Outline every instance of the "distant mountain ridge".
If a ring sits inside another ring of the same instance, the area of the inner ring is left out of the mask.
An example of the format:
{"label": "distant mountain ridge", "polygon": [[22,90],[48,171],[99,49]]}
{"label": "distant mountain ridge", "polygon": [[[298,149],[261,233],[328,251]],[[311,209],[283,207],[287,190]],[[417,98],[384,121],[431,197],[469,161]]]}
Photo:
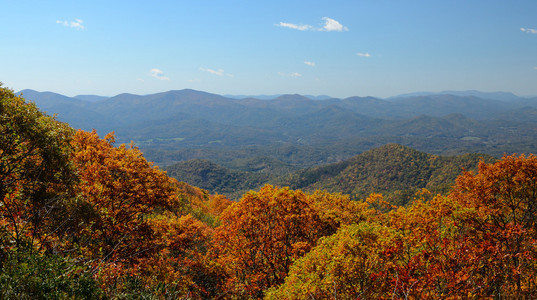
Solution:
{"label": "distant mountain ridge", "polygon": [[[333,98],[322,100],[315,100],[303,95],[281,95],[271,100],[262,100],[253,98],[235,99],[196,90],[184,89],[146,95],[122,94],[111,97],[85,96],[69,97],[54,93],[23,90],[24,97],[35,102],[41,109],[76,128],[87,130],[96,129],[102,135],[114,131],[120,144],[134,141],[145,153],[156,153],[148,158],[160,164],[166,164],[195,157],[177,153],[183,149],[195,149],[207,153],[215,149],[225,149],[219,159],[231,161],[223,153],[238,153],[247,147],[253,156],[278,154],[274,158],[300,167],[341,160],[369,149],[380,141],[399,143],[433,153],[483,152],[499,156],[505,153],[532,151],[536,148],[537,132],[537,114],[531,112],[537,109],[537,98],[518,98],[507,101],[480,98],[474,95],[457,95],[449,94],[400,97],[388,100],[372,97]],[[290,145],[294,147],[301,147],[316,155],[309,156],[307,161],[293,154],[286,158],[284,151]],[[346,148],[333,148],[334,143]],[[350,145],[360,146],[351,150]]]}
{"label": "distant mountain ridge", "polygon": [[[221,96],[233,99],[243,99],[252,98],[262,100],[272,100],[281,96],[285,94],[264,95],[235,95],[225,94]],[[306,97],[312,100],[324,100],[331,99],[334,98],[326,95],[316,95],[318,96],[310,95],[303,95]]]}
{"label": "distant mountain ridge", "polygon": [[475,90],[458,91],[446,90],[448,91],[434,92],[418,92],[398,95],[396,96],[390,97],[387,99],[394,99],[401,98],[422,96],[443,95],[468,96],[472,96],[484,99],[490,99],[504,101],[515,101],[517,100],[530,98],[532,97],[521,97],[514,94],[510,92],[483,92]]}
{"label": "distant mountain ridge", "polygon": [[[169,118],[179,113],[188,114],[192,117],[208,118],[214,121],[221,121],[236,124],[237,119],[255,126],[259,115],[271,116],[271,112],[301,114],[320,110],[328,106],[337,106],[369,117],[402,119],[419,115],[442,116],[454,113],[459,113],[471,118],[483,119],[492,119],[497,115],[506,111],[519,109],[527,106],[537,108],[537,98],[526,98],[518,97],[510,93],[484,93],[470,90],[469,94],[490,95],[503,95],[511,99],[509,102],[469,95],[446,94],[438,94],[414,96],[409,95],[393,98],[388,101],[373,97],[351,97],[342,99],[332,98],[317,101],[303,95],[281,95],[271,100],[261,100],[253,98],[233,99],[218,95],[189,89],[146,95],[122,94],[112,97],[106,97],[90,95],[70,97],[50,92],[38,92],[31,90],[24,90],[18,93],[23,93],[25,97],[35,102],[43,110],[48,111],[61,105],[66,106],[63,111],[76,107],[90,112],[106,115],[113,121],[127,120],[130,124],[132,119],[148,119],[152,120]],[[236,118],[241,113],[256,114],[255,121],[247,121],[242,117]],[[64,116],[58,112],[58,116],[61,120]],[[70,118],[65,118],[68,123]]]}

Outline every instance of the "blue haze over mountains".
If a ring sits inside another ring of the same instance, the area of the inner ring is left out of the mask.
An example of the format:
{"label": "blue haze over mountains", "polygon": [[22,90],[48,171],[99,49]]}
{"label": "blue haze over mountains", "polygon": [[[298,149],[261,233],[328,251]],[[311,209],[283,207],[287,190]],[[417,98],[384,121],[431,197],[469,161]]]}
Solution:
{"label": "blue haze over mountains", "polygon": [[[248,96],[224,96],[188,89],[145,95],[122,94],[112,97],[85,95],[69,97],[54,93],[25,90],[20,92],[27,99],[35,102],[41,109],[76,128],[87,130],[96,129],[101,136],[114,130],[119,143],[135,142],[144,152],[149,159],[163,165],[194,158],[212,158],[219,163],[228,164],[235,159],[250,156],[269,156],[300,167],[343,160],[373,147],[395,142],[435,154],[458,154],[468,152],[482,152],[497,156],[507,153],[535,152],[537,136],[537,98],[522,98],[507,92],[485,93],[476,91],[408,94],[386,99],[371,97],[330,98],[326,96],[279,95],[262,99]],[[302,151],[317,153],[311,162],[297,162],[291,157]]]}

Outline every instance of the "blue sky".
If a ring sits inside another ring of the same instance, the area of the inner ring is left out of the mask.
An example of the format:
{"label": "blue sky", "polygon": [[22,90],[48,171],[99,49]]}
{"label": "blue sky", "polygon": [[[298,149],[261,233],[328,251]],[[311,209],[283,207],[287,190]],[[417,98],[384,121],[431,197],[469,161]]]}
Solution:
{"label": "blue sky", "polygon": [[387,97],[408,92],[454,90],[509,91],[522,96],[537,95],[537,1],[472,0],[428,1],[381,0],[327,1],[222,1],[45,1],[1,0],[0,13],[1,42],[0,51],[0,82],[16,91],[28,88],[40,91],[53,91],[67,95],[92,94],[111,96],[123,93],[146,94],[188,88],[220,94],[274,94],[293,93],[339,97],[368,96]]}

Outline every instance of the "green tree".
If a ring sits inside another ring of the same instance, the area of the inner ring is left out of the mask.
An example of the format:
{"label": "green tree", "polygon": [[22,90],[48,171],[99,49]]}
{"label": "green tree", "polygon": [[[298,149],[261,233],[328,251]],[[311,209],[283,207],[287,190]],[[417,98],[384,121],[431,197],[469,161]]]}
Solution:
{"label": "green tree", "polygon": [[49,240],[44,232],[62,232],[57,228],[62,224],[54,221],[61,219],[63,200],[70,198],[72,184],[75,178],[69,159],[71,148],[69,142],[74,132],[68,125],[60,122],[51,117],[44,114],[32,103],[28,102],[23,98],[15,95],[11,89],[3,88],[0,83],[0,228],[3,234],[0,239],[4,250],[13,246],[18,249],[26,242],[40,246],[44,246]]}

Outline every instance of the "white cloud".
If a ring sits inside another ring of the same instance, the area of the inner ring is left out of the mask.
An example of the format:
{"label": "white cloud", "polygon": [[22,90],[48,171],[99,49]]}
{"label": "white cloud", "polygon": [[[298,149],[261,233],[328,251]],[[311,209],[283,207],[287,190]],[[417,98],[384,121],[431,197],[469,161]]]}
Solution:
{"label": "white cloud", "polygon": [[201,71],[203,71],[216,75],[220,76],[224,75],[224,70],[220,69],[216,70],[210,69],[200,68]]}
{"label": "white cloud", "polygon": [[360,52],[355,55],[357,55],[361,57],[371,57],[371,54],[367,53],[368,52],[364,53]]}
{"label": "white cloud", "polygon": [[276,25],[276,26],[289,28],[301,31],[337,31],[341,32],[344,31],[348,31],[348,28],[337,21],[333,19],[327,17],[323,17],[322,20],[324,20],[324,24],[319,27],[315,27],[311,25],[300,25],[291,23],[281,22],[277,24]]}
{"label": "white cloud", "polygon": [[201,68],[200,66],[199,70],[210,73],[211,74],[219,76],[225,76],[223,75],[230,77],[234,77],[234,75],[226,73],[225,72],[223,69],[213,70],[215,69]]}
{"label": "white cloud", "polygon": [[326,17],[321,18],[325,21],[325,23],[321,30],[322,31],[336,31],[340,32],[344,31],[348,31],[348,28],[337,21],[333,19]]}
{"label": "white cloud", "polygon": [[275,25],[277,26],[284,27],[294,29],[301,31],[313,30],[314,29],[313,26],[309,25],[300,25],[289,23],[281,22],[278,24]]}
{"label": "white cloud", "polygon": [[83,25],[83,20],[79,19],[75,19],[75,21],[63,21],[57,20],[56,23],[68,27],[78,29],[83,29],[87,28]]}
{"label": "white cloud", "polygon": [[302,77],[302,74],[298,73],[299,72],[286,73],[282,72],[278,72],[278,75],[285,77],[293,77],[295,78]]}
{"label": "white cloud", "polygon": [[307,66],[315,67],[315,62],[305,61],[304,60],[304,64],[309,65]]}
{"label": "white cloud", "polygon": [[527,28],[520,28],[520,30],[524,32],[533,34],[537,34],[537,29]]}
{"label": "white cloud", "polygon": [[163,75],[163,71],[160,70],[156,68],[154,68],[150,70],[150,74],[151,76],[160,80],[169,80],[169,78]]}

